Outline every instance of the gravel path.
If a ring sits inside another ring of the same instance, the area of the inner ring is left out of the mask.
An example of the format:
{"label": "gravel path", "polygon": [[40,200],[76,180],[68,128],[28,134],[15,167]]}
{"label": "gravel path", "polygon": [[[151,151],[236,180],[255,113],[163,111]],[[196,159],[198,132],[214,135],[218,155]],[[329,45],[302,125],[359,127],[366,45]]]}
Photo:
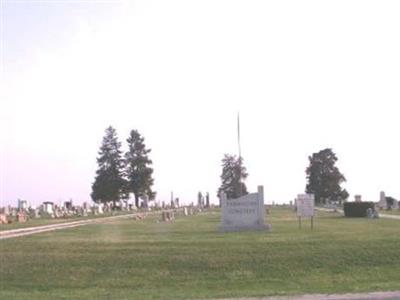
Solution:
{"label": "gravel path", "polygon": [[[385,214],[379,213],[379,217],[381,218],[392,219],[400,220],[400,215],[395,215]],[[315,210],[327,212],[335,212],[334,209],[325,208],[317,207],[316,206]],[[344,214],[344,211],[340,209],[337,209],[336,212],[342,214]],[[398,299],[400,300],[400,298]]]}
{"label": "gravel path", "polygon": [[0,240],[4,239],[13,238],[34,234],[51,231],[81,226],[96,223],[101,223],[107,221],[123,218],[133,218],[145,215],[161,213],[159,212],[155,212],[151,213],[137,213],[124,215],[107,217],[92,219],[77,221],[61,223],[48,225],[23,228],[10,230],[0,231]]}
{"label": "gravel path", "polygon": [[282,296],[270,297],[248,298],[235,298],[217,299],[220,300],[400,300],[400,291],[392,291],[390,292],[376,292],[366,293],[344,294],[312,294],[293,296]]}

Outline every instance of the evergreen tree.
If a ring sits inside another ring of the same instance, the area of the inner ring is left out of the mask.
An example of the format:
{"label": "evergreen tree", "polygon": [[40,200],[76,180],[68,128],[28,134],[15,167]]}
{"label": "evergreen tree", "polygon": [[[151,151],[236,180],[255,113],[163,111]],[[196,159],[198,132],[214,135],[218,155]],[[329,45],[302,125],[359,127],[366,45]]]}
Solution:
{"label": "evergreen tree", "polygon": [[316,204],[322,204],[328,201],[339,201],[340,203],[348,198],[349,194],[346,190],[341,188],[340,184],[346,181],[344,176],[335,165],[338,159],[332,149],[324,149],[317,153],[314,153],[309,159],[310,164],[306,171],[308,182],[306,186],[306,192],[309,193],[314,194]]}
{"label": "evergreen tree", "polygon": [[203,196],[201,191],[199,191],[198,194],[198,200],[197,204],[199,207],[203,206]]}
{"label": "evergreen tree", "polygon": [[92,185],[92,191],[91,196],[93,200],[98,203],[103,202],[114,201],[114,207],[116,201],[120,200],[121,194],[123,192],[124,180],[122,176],[122,166],[121,149],[121,144],[118,140],[116,130],[110,126],[106,130],[99,153],[99,157],[97,158],[98,168],[94,182]]}
{"label": "evergreen tree", "polygon": [[248,174],[245,167],[243,165],[243,158],[238,158],[234,155],[225,154],[222,160],[222,164],[221,185],[218,191],[218,196],[220,195],[221,191],[225,192],[228,199],[232,199],[240,197],[244,195],[248,194],[246,185],[243,181],[248,177]]}
{"label": "evergreen tree", "polygon": [[139,197],[147,195],[151,201],[154,199],[155,195],[151,188],[155,179],[152,178],[153,170],[150,166],[152,163],[148,156],[152,149],[147,149],[144,143],[144,139],[137,130],[132,130],[128,139],[127,138],[128,147],[128,151],[125,155],[125,174],[127,178],[127,184],[126,189],[129,193],[133,193],[135,197],[135,203],[136,207],[139,207]]}

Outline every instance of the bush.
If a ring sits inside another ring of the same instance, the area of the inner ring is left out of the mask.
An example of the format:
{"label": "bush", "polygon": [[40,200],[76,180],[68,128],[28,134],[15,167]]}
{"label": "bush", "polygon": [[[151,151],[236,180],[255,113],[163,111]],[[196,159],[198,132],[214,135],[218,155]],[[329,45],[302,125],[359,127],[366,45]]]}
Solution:
{"label": "bush", "polygon": [[369,208],[374,209],[374,203],[372,202],[347,202],[345,203],[344,204],[344,215],[347,217],[366,217],[367,215],[367,209]]}

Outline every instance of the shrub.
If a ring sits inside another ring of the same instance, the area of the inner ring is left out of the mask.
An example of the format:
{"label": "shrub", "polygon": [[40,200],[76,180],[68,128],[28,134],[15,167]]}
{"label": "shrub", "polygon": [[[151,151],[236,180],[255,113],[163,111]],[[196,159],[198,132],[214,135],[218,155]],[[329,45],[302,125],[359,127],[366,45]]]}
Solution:
{"label": "shrub", "polygon": [[369,208],[374,209],[374,203],[372,202],[347,202],[345,203],[344,204],[344,215],[347,217],[366,217],[367,215],[367,209]]}

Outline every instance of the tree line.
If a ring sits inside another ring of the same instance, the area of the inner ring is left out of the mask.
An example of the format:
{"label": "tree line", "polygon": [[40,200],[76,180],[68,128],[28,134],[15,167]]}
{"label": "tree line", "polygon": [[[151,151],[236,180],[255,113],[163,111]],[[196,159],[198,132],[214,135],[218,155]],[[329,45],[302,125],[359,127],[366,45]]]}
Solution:
{"label": "tree line", "polygon": [[[156,193],[151,189],[154,182],[152,163],[149,157],[151,150],[146,148],[143,136],[136,130],[131,130],[129,137],[126,141],[128,148],[127,152],[123,154],[121,150],[121,144],[118,140],[116,130],[111,126],[106,129],[97,159],[98,167],[92,189],[91,198],[96,202],[114,202],[124,199],[128,199],[130,194],[134,194],[136,207],[139,207],[139,197],[148,196],[150,200],[154,200]],[[309,156],[309,165],[306,170],[307,183],[305,189],[306,193],[314,194],[316,204],[323,204],[334,201],[341,203],[347,199],[349,195],[347,191],[340,186],[347,180],[336,165],[338,158],[331,148],[327,148]],[[222,160],[221,184],[217,192],[219,196],[223,191],[229,199],[238,198],[248,193],[245,181],[248,176],[247,170],[243,163],[243,158],[229,154],[225,154]]]}
{"label": "tree line", "polygon": [[[347,180],[336,165],[338,159],[335,153],[329,147],[309,156],[309,165],[306,169],[306,175],[307,183],[304,191],[314,195],[316,204],[325,204],[329,202],[337,202],[341,203],[347,200],[349,193],[340,186]],[[248,176],[247,170],[243,164],[243,158],[228,154],[225,154],[222,160],[222,164],[221,185],[218,190],[218,196],[221,192],[225,193],[228,199],[238,198],[244,195],[248,194],[246,186],[244,182]]]}
{"label": "tree line", "polygon": [[144,141],[144,137],[136,130],[131,130],[129,137],[126,141],[129,149],[123,155],[116,131],[111,125],[106,129],[98,155],[97,161],[98,167],[93,185],[91,196],[94,202],[103,203],[112,201],[114,203],[122,199],[128,199],[130,194],[134,194],[136,207],[139,207],[139,197],[148,196],[150,200],[155,198],[155,192],[151,189],[154,182],[153,175],[152,162],[148,156],[151,150],[146,148]]}

